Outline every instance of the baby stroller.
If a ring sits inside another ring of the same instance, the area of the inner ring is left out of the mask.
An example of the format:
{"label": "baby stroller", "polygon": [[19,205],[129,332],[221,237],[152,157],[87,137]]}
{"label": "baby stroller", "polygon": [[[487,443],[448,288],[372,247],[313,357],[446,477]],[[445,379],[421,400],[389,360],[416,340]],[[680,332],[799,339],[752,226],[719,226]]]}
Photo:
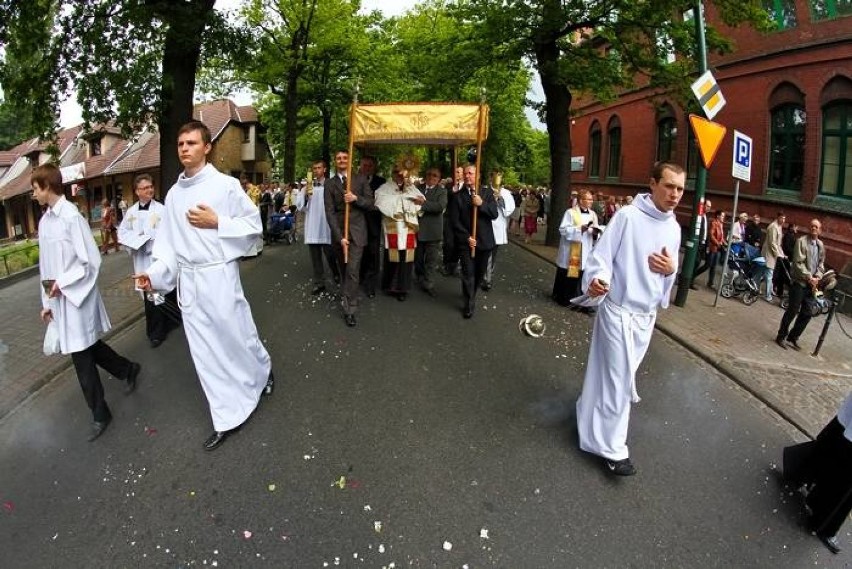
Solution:
{"label": "baby stroller", "polygon": [[275,213],[271,215],[268,231],[268,237],[271,242],[284,241],[289,244],[293,243],[295,239],[294,231],[295,227],[295,217],[292,212],[288,211],[284,213]]}
{"label": "baby stroller", "polygon": [[[835,301],[832,292],[837,284],[836,270],[828,269],[823,275],[813,291],[813,297],[805,300],[806,305],[810,312],[812,317],[828,313],[834,304]],[[789,307],[789,297],[784,297],[781,301],[780,305],[785,310]]]}
{"label": "baby stroller", "polygon": [[[753,304],[759,296],[759,287],[755,279],[764,271],[766,264],[765,258],[761,256],[759,249],[746,243],[739,242],[731,244],[728,265],[730,270],[721,286],[720,293],[724,298],[742,297],[742,301],[747,305]],[[769,282],[767,286],[772,286]]]}

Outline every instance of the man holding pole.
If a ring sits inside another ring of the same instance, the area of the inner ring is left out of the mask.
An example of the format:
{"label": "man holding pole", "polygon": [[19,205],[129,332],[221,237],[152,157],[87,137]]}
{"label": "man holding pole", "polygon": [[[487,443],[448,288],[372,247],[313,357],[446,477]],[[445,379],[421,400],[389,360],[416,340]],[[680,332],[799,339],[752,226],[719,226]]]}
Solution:
{"label": "man holding pole", "polygon": [[347,185],[347,176],[349,172],[350,156],[347,150],[339,150],[335,155],[336,175],[328,180],[325,189],[324,200],[327,220],[332,234],[332,243],[336,251],[343,280],[342,287],[342,304],[346,326],[353,327],[357,324],[355,315],[359,304],[359,289],[360,267],[364,248],[368,242],[367,224],[365,213],[374,207],[374,196],[366,177],[358,176]]}
{"label": "man holding pole", "polygon": [[464,298],[463,317],[467,319],[472,318],[475,310],[475,300],[477,291],[480,287],[486,273],[491,251],[495,245],[492,222],[499,214],[496,200],[490,191],[480,195],[476,184],[477,178],[477,166],[467,165],[463,172],[463,183],[459,191],[450,196],[451,203],[448,208],[456,253],[460,259],[462,274],[462,290]]}

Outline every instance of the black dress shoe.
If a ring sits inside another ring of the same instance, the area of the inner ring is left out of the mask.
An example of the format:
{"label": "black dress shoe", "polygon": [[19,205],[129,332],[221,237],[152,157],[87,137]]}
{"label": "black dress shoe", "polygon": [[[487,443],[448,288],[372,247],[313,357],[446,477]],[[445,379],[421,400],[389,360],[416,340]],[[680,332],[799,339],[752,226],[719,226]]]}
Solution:
{"label": "black dress shoe", "polygon": [[131,362],[130,370],[126,379],[126,386],[124,392],[127,396],[135,391],[137,384],[137,378],[141,370],[141,365],[135,362]]}
{"label": "black dress shoe", "polygon": [[164,340],[157,338],[150,340],[150,344],[152,348],[156,348],[160,346]]}
{"label": "black dress shoe", "polygon": [[398,293],[396,299],[401,302],[406,300],[407,296],[407,294],[405,293]]}
{"label": "black dress shoe", "polygon": [[274,390],[274,386],[275,380],[274,375],[272,371],[270,371],[267,382],[264,388],[263,393],[264,395],[268,396],[272,394]]}
{"label": "black dress shoe", "polygon": [[91,442],[95,440],[101,436],[107,428],[110,422],[111,422],[111,418],[109,418],[104,421],[93,421],[87,440]]}
{"label": "black dress shoe", "polygon": [[776,337],[775,342],[777,345],[783,349],[787,350],[787,347],[784,342],[783,338],[779,337]]}
{"label": "black dress shoe", "polygon": [[355,327],[357,323],[356,319],[354,314],[346,314],[345,316],[344,314],[344,319],[347,326],[351,327]]}
{"label": "black dress shoe", "polygon": [[470,319],[474,316],[473,315],[474,312],[472,308],[465,308],[463,311],[463,317],[466,319]]}
{"label": "black dress shoe", "polygon": [[833,554],[839,554],[842,550],[837,540],[836,536],[824,536],[818,535],[818,537],[821,541]]}
{"label": "black dress shoe", "polygon": [[326,287],[324,286],[317,286],[312,289],[311,294],[314,295],[319,295],[326,291]]}
{"label": "black dress shoe", "polygon": [[794,350],[798,351],[802,351],[802,347],[797,343],[797,340],[789,340],[789,338],[787,342],[789,346],[791,346]]}
{"label": "black dress shoe", "polygon": [[214,431],[204,442],[203,446],[205,451],[211,451],[215,449],[220,446],[229,435],[232,431]]}
{"label": "black dress shoe", "polygon": [[481,291],[482,290],[486,292],[491,290],[492,286],[490,283],[482,283],[481,287]]}

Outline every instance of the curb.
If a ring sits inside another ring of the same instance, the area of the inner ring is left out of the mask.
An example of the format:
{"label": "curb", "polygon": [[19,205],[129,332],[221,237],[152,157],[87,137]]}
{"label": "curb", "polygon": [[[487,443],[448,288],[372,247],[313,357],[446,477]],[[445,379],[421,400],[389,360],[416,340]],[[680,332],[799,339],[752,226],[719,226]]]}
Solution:
{"label": "curb", "polygon": [[[815,434],[810,433],[804,425],[780,407],[754,389],[746,382],[741,379],[735,371],[724,363],[713,358],[705,353],[694,343],[684,338],[658,320],[655,324],[655,328],[671,340],[680,345],[722,374],[754,397],[810,439],[815,438]],[[544,256],[532,249],[526,247],[522,244],[510,239],[511,243],[554,266],[553,260]]]}
{"label": "curb", "polygon": [[[4,422],[7,417],[11,416],[41,390],[53,381],[61,374],[73,365],[70,357],[63,357],[62,360],[46,367],[46,371],[27,389],[25,397],[7,411],[7,412],[0,414],[0,425]],[[99,339],[106,340],[111,339],[128,328],[139,320],[144,317],[144,309],[140,309],[126,317],[114,326]]]}
{"label": "curb", "polygon": [[38,273],[39,267],[37,264],[2,278],[0,278],[0,290],[27,278],[34,274]]}

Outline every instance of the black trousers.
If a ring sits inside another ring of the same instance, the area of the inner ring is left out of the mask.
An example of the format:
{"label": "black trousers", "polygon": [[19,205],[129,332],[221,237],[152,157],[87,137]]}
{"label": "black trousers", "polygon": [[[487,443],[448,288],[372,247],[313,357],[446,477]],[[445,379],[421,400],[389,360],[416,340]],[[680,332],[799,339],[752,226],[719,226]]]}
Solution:
{"label": "black trousers", "polygon": [[144,302],[146,325],[146,335],[150,341],[156,340],[163,341],[166,337],[169,331],[180,323],[179,309],[177,303],[177,294],[176,289],[165,295],[168,307],[164,309],[164,305],[156,305],[145,297]]}
{"label": "black trousers", "polygon": [[[807,286],[797,282],[791,284],[788,302],[788,307],[784,314],[776,337],[782,340],[797,341],[806,328],[812,317],[809,309],[807,300],[813,296],[812,290]],[[795,322],[791,330],[790,325],[795,317]]]}
{"label": "black trousers", "polygon": [[313,270],[313,282],[314,286],[325,286],[325,271],[323,263],[323,257],[325,257],[335,281],[340,283],[340,272],[338,264],[338,260],[331,245],[319,244],[308,244],[309,251]]}
{"label": "black trousers", "polygon": [[567,269],[557,267],[552,294],[552,299],[562,306],[570,306],[570,299],[580,296],[583,271],[579,272],[578,277],[575,278],[567,276]]}
{"label": "black trousers", "polygon": [[475,300],[477,291],[480,287],[485,277],[490,256],[490,250],[484,250],[476,249],[475,253],[475,257],[471,257],[471,249],[467,246],[455,248],[461,264],[462,279],[462,288],[465,309],[471,311],[475,308]]}
{"label": "black trousers", "polygon": [[441,241],[418,241],[415,256],[415,274],[420,281],[424,289],[430,290],[434,288],[434,278],[440,261],[439,260],[441,253]]}
{"label": "black trousers", "polygon": [[360,269],[364,248],[363,246],[357,246],[350,242],[348,249],[348,263],[345,262],[343,248],[340,244],[334,244],[334,251],[337,257],[338,261],[339,272],[342,273],[342,305],[344,314],[349,315],[354,315],[357,311],[360,300],[359,282],[360,276]]}
{"label": "black trousers", "polygon": [[131,365],[131,361],[115,352],[109,345],[99,339],[91,346],[82,351],[71,353],[72,359],[80,385],[87,403],[93,414],[93,420],[101,422],[111,419],[111,414],[104,397],[104,391],[98,370],[98,366],[104,369],[116,378],[123,379],[128,377]]}
{"label": "black trousers", "polygon": [[809,462],[812,474],[804,481],[815,484],[807,496],[806,502],[813,513],[811,520],[812,529],[820,536],[827,537],[835,536],[852,510],[852,442],[845,438],[843,426],[836,417],[820,432],[816,440],[816,446]]}
{"label": "black trousers", "polygon": [[381,228],[379,225],[379,232],[375,235],[369,233],[367,243],[364,248],[360,271],[360,280],[367,294],[374,294],[378,284],[381,265],[382,253],[382,239]]}
{"label": "black trousers", "polygon": [[446,272],[454,273],[456,269],[456,266],[459,261],[459,255],[454,242],[454,237],[449,219],[445,214],[444,218],[443,235],[443,264]]}

